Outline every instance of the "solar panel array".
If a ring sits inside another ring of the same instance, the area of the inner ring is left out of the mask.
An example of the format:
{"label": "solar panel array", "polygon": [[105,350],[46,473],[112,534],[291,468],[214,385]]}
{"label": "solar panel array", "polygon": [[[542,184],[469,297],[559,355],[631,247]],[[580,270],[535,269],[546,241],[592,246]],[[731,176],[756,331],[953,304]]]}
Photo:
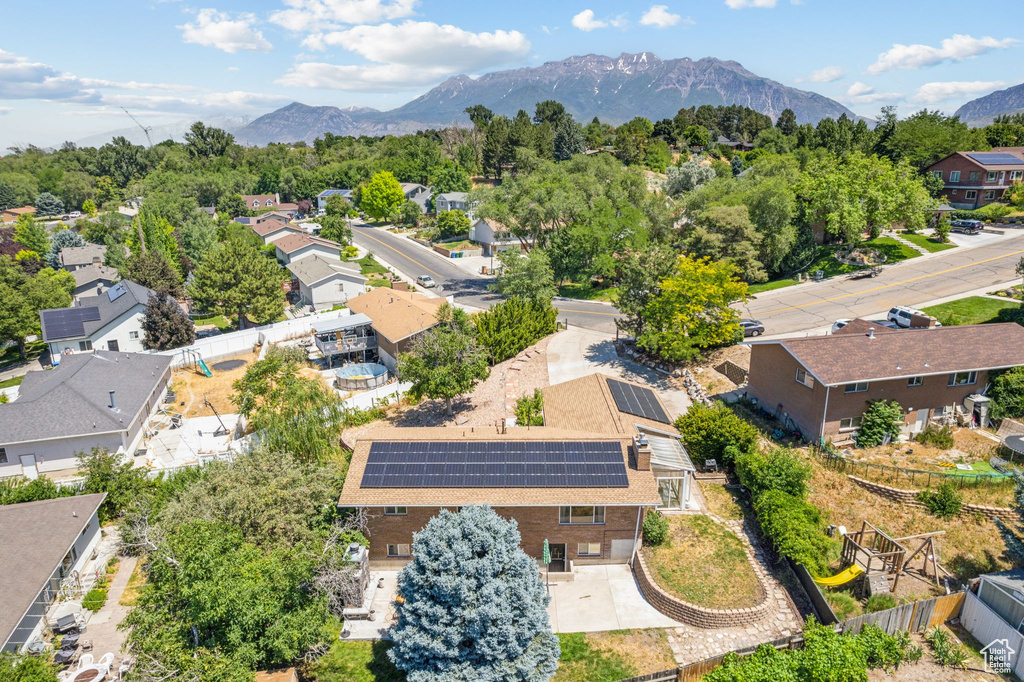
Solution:
{"label": "solar panel array", "polygon": [[1024,165],[1024,160],[1012,154],[1003,152],[989,152],[987,153],[975,153],[967,154],[968,157],[984,165]]}
{"label": "solar panel array", "polygon": [[608,386],[619,411],[666,424],[671,423],[669,418],[654,392],[650,389],[611,379],[607,379]]}
{"label": "solar panel array", "polygon": [[94,306],[76,307],[44,311],[42,313],[42,324],[46,332],[47,338],[54,339],[72,338],[84,335],[84,321],[96,321],[100,319],[99,307]]}
{"label": "solar panel array", "polygon": [[578,442],[548,441],[380,441],[372,443],[361,483],[363,488],[474,488],[627,487],[628,483],[621,443],[616,441]]}
{"label": "solar panel array", "polygon": [[126,288],[124,282],[119,282],[106,291],[110,302],[114,302],[121,296],[126,293]]}

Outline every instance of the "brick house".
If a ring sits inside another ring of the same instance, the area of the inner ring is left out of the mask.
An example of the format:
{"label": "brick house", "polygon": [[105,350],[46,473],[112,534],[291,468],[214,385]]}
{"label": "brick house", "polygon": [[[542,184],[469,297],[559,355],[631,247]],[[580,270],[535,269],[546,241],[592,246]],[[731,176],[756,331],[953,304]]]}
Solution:
{"label": "brick house", "polygon": [[377,336],[379,360],[394,372],[398,354],[408,350],[416,339],[424,332],[438,324],[437,311],[448,299],[425,296],[416,292],[399,290],[383,287],[379,287],[348,300],[346,304],[353,313],[367,315],[372,321],[372,327]]}
{"label": "brick house", "polygon": [[990,371],[1024,364],[1024,327],[1011,323],[896,330],[878,328],[863,320],[855,320],[838,333],[826,336],[758,341],[752,342],[747,396],[799,429],[805,438],[843,440],[854,437],[868,403],[877,399],[896,400],[905,410],[905,433],[918,433],[932,419],[963,406],[965,398],[986,391]]}
{"label": "brick house", "polygon": [[975,209],[1001,199],[1008,188],[1015,183],[1024,180],[1024,154],[1019,147],[999,148],[990,152],[955,152],[929,167],[928,172],[944,182],[943,199],[956,209]]}

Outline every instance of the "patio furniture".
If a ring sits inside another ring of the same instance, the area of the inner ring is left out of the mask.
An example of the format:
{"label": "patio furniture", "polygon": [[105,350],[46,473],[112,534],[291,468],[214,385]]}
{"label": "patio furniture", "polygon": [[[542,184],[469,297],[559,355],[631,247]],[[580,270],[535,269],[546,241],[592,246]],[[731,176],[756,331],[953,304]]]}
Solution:
{"label": "patio furniture", "polygon": [[81,647],[83,651],[91,651],[93,647],[93,644],[91,640],[83,640],[81,643]]}
{"label": "patio furniture", "polygon": [[101,657],[97,663],[97,665],[109,667],[112,663],[114,658],[114,653],[108,652]]}
{"label": "patio furniture", "polygon": [[78,623],[74,614],[68,614],[58,619],[55,629],[54,627],[55,632],[62,634],[78,629]]}
{"label": "patio furniture", "polygon": [[80,638],[80,634],[76,632],[64,636],[61,641],[61,649],[72,649],[77,648]]}
{"label": "patio furniture", "polygon": [[56,653],[53,658],[55,664],[63,666],[67,666],[74,662],[77,654],[77,650],[68,650],[62,649]]}

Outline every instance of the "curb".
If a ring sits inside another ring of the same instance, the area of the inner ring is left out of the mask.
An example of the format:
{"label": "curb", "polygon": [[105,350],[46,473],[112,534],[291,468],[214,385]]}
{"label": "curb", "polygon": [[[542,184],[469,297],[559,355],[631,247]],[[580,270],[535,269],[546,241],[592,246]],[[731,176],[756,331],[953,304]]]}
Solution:
{"label": "curb", "polygon": [[559,301],[584,304],[595,304],[604,305],[610,307],[614,307],[613,303],[606,301],[571,298],[569,297],[553,296],[552,301]]}

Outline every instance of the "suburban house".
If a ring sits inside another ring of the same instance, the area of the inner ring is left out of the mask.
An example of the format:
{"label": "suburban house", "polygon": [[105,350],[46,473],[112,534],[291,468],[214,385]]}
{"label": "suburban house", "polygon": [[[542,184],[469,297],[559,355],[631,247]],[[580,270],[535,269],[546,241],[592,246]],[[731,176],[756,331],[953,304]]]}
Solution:
{"label": "suburban house", "polygon": [[326,189],[318,194],[316,199],[317,205],[317,209],[322,210],[326,209],[328,199],[332,196],[340,196],[350,203],[353,203],[353,191],[349,189],[335,189]]}
{"label": "suburban house", "polygon": [[294,216],[291,212],[280,210],[273,210],[252,217],[251,220],[253,224],[259,224],[270,221],[278,221],[280,222],[289,223]]}
{"label": "suburban house", "polygon": [[854,438],[869,403],[881,399],[897,401],[905,411],[905,432],[911,434],[921,431],[932,419],[961,410],[978,420],[978,405],[985,401],[965,400],[984,391],[990,371],[1024,364],[1024,327],[1013,323],[892,330],[856,319],[847,326],[854,329],[831,335],[750,342],[751,352],[747,396],[791,426],[796,426],[807,440]]}
{"label": "suburban house", "polygon": [[372,327],[372,320],[365,314],[357,313],[335,319],[319,322],[312,332],[314,344],[324,357],[330,367],[356,362],[360,363],[376,361],[378,344],[376,334]]}
{"label": "suburban house", "polygon": [[296,231],[292,234],[285,235],[273,241],[276,251],[277,259],[285,266],[300,259],[316,255],[332,260],[338,260],[342,245],[329,240]]}
{"label": "suburban house", "polygon": [[249,195],[242,195],[242,199],[248,209],[255,211],[264,208],[274,207],[280,204],[279,194],[273,194]]}
{"label": "suburban house", "polygon": [[475,428],[471,427],[409,428],[380,427],[363,433],[357,438],[338,506],[366,511],[370,565],[377,568],[397,568],[409,561],[414,534],[444,507],[454,511],[466,504],[488,504],[502,517],[517,520],[523,550],[540,563],[545,539],[549,542],[552,572],[570,572],[574,564],[628,563],[637,547],[642,520],[647,510],[661,504],[657,485],[650,471],[650,451],[637,447],[632,436],[576,432],[547,426],[528,428]]}
{"label": "suburban house", "polygon": [[134,282],[123,280],[101,294],[80,297],[73,307],[40,311],[42,339],[48,344],[52,363],[57,364],[61,362],[64,355],[96,349],[133,352],[142,351],[142,322],[149,298],[153,291]]}
{"label": "suburban house", "polygon": [[71,272],[75,282],[75,288],[73,292],[73,297],[76,302],[85,296],[99,296],[112,287],[120,278],[120,274],[116,268],[94,264],[79,268]]}
{"label": "suburban house", "polygon": [[662,510],[684,510],[695,506],[691,493],[695,469],[667,410],[655,391],[647,387],[603,374],[596,373],[541,389],[544,399],[544,425],[563,430],[635,438],[650,449],[650,469],[658,487]]}
{"label": "suburban house", "polygon": [[298,290],[300,298],[299,305],[310,305],[314,310],[329,309],[345,303],[350,298],[365,293],[367,278],[363,276],[357,264],[343,262],[337,258],[327,258],[314,254],[289,262],[286,267],[294,278],[294,289]]}
{"label": "suburban house", "polygon": [[59,253],[58,258],[62,268],[70,272],[92,265],[102,265],[105,258],[107,247],[103,245],[89,243],[83,246],[73,247],[65,247]]}
{"label": "suburban house", "polygon": [[145,424],[164,397],[171,375],[171,357],[166,355],[97,351],[93,353],[66,356],[60,365],[49,371],[35,371],[26,373],[16,401],[0,405],[0,477],[21,476],[32,479],[45,472],[52,478],[74,475],[77,466],[75,453],[91,451],[96,446],[112,452],[134,453],[142,439]]}
{"label": "suburban house", "polygon": [[438,323],[437,312],[447,299],[428,297],[413,291],[404,291],[383,287],[379,287],[346,302],[348,307],[353,313],[362,313],[370,318],[377,337],[380,361],[393,371],[399,353],[407,351],[418,336]]}
{"label": "suburban house", "polygon": [[724,136],[718,135],[716,142],[719,145],[728,147],[736,151],[750,151],[754,149],[754,145],[753,144],[741,141],[734,141]]}
{"label": "suburban house", "polygon": [[446,211],[455,210],[459,210],[469,213],[468,193],[464,192],[450,192],[437,195],[435,198],[435,207],[438,214]]}
{"label": "suburban house", "polygon": [[297,204],[292,202],[282,202],[276,206],[276,210],[271,212],[290,219],[295,218],[299,213],[299,209]]}
{"label": "suburban house", "polygon": [[1013,671],[1019,679],[1024,673],[1024,594],[1024,571],[1015,569],[1008,571],[980,575],[976,590],[967,590],[960,618],[961,624],[985,646],[981,651],[989,670],[996,671],[997,656],[1005,672]]}
{"label": "suburban house", "polygon": [[[940,160],[928,168],[928,172],[944,182],[942,194],[944,200],[956,209],[975,209],[1001,199],[1006,190],[1013,184],[1024,180],[1024,155],[1019,151],[994,151],[988,152],[956,152]],[[1003,148],[1013,150],[1020,148]]]}
{"label": "suburban house", "polygon": [[429,202],[431,196],[431,192],[430,188],[420,184],[414,183],[400,183],[406,200],[410,200],[418,204],[423,213],[428,212]]}
{"label": "suburban house", "polygon": [[0,506],[0,557],[0,646],[0,651],[16,653],[29,643],[42,638],[45,613],[61,592],[62,585],[69,581],[76,589],[102,535],[97,512],[107,493],[98,493]]}
{"label": "suburban house", "polygon": [[257,236],[260,237],[265,246],[285,236],[292,234],[298,234],[299,230],[294,226],[278,220],[271,220],[255,224],[250,224],[250,227]]}
{"label": "suburban house", "polygon": [[[471,226],[468,239],[481,245],[483,249],[483,256],[495,256],[498,252],[510,249],[524,250],[524,241],[512,235],[508,227],[492,219],[479,219]],[[530,243],[527,239],[525,243]]]}
{"label": "suburban house", "polygon": [[0,222],[9,223],[16,222],[19,217],[26,214],[33,215],[37,212],[34,206],[25,206],[17,208],[9,208],[0,210]]}

